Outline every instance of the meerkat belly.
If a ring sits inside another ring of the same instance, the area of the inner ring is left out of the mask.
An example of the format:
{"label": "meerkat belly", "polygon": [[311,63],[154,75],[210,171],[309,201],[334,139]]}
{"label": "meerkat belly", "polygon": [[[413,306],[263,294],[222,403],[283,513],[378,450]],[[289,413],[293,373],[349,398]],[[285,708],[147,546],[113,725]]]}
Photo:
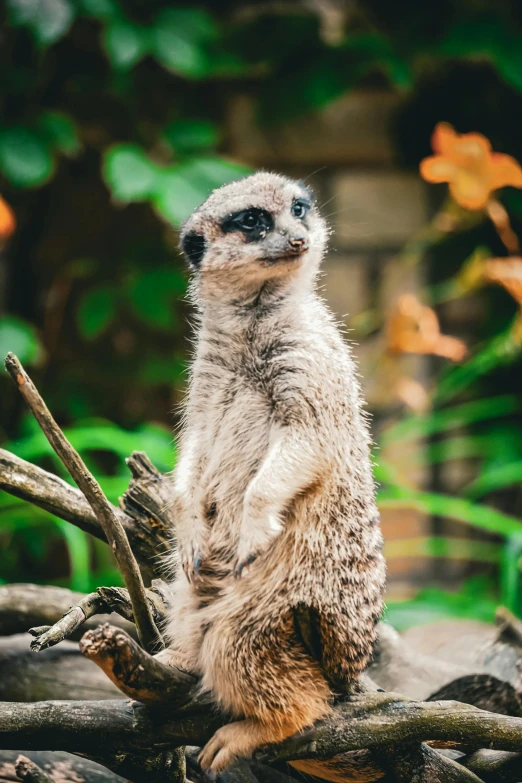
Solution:
{"label": "meerkat belly", "polygon": [[237,542],[242,516],[242,510],[246,490],[268,450],[270,434],[270,410],[267,400],[255,390],[242,385],[237,391],[232,400],[226,395],[227,402],[222,401],[214,407],[207,426],[207,465],[202,477],[202,489],[209,518],[210,532],[209,545],[211,549],[225,550],[234,547]]}

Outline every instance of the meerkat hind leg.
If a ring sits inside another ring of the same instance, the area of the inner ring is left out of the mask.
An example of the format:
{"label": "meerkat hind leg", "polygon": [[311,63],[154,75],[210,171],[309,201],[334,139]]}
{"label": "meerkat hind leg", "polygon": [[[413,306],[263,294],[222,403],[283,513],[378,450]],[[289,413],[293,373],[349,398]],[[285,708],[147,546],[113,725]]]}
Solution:
{"label": "meerkat hind leg", "polygon": [[293,734],[298,728],[288,723],[288,725],[275,727],[261,722],[253,718],[248,718],[243,720],[230,723],[218,729],[202,750],[199,756],[199,762],[202,767],[215,773],[223,771],[238,758],[246,758],[251,757],[254,751],[262,746],[280,741],[286,736]]}
{"label": "meerkat hind leg", "polygon": [[194,673],[196,667],[190,659],[188,655],[179,650],[167,647],[154,655],[154,658],[158,660],[163,664],[170,667],[179,669],[188,673]]}

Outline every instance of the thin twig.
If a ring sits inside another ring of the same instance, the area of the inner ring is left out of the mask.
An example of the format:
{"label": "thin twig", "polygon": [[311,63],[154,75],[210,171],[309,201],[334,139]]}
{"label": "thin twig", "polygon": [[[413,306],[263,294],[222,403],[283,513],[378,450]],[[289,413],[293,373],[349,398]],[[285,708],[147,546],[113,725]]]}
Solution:
{"label": "thin twig", "polygon": [[145,589],[140,571],[131,549],[124,529],[115,512],[114,508],[105,497],[98,483],[56,423],[45,403],[16,356],[9,352],[4,365],[21,392],[47,439],[88,501],[103,529],[113,552],[131,599],[135,621],[140,639],[145,648],[150,651],[157,650],[162,646],[161,637],[155,624],[145,594]]}
{"label": "thin twig", "polygon": [[[129,622],[134,623],[133,611],[128,590],[118,587],[100,587],[95,592],[81,597],[79,601],[65,612],[61,618],[51,626],[47,625],[29,628],[29,633],[35,638],[31,643],[31,648],[35,653],[55,645],[70,637],[91,618],[105,614],[115,613]],[[158,587],[162,580],[154,580],[154,588],[146,590],[145,594],[156,626],[161,626],[165,620],[166,606]],[[99,624],[106,622],[106,617]]]}
{"label": "thin twig", "polygon": [[54,626],[43,626],[30,628],[28,632],[35,638],[31,642],[30,647],[33,652],[39,652],[55,645],[67,638],[89,618],[108,611],[106,604],[100,595],[95,592],[83,597],[75,606],[71,607]]}

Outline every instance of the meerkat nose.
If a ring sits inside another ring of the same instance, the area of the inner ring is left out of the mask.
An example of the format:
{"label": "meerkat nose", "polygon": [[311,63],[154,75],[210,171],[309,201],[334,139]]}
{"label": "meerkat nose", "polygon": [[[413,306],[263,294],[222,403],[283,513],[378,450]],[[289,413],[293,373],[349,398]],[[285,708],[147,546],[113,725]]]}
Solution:
{"label": "meerkat nose", "polygon": [[287,241],[292,252],[299,253],[305,251],[308,247],[308,243],[305,237],[293,237]]}

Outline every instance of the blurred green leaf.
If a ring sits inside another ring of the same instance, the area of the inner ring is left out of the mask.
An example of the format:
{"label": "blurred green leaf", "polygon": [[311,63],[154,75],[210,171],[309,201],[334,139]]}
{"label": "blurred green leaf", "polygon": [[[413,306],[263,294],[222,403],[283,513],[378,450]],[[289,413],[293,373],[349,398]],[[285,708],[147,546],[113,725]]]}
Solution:
{"label": "blurred green leaf", "polygon": [[486,375],[495,368],[510,364],[519,359],[522,353],[522,345],[514,336],[512,323],[509,328],[500,334],[493,337],[473,356],[467,361],[461,365],[449,368],[439,380],[435,394],[435,400],[438,405],[445,402],[463,391],[479,378]]}
{"label": "blurred green leaf", "polygon": [[163,66],[172,71],[191,78],[200,78],[208,73],[211,68],[211,63],[207,45],[217,37],[218,29],[211,15],[202,8],[168,8],[158,14],[152,33],[151,49],[156,58]]}
{"label": "blurred green leaf", "polygon": [[128,285],[127,294],[128,300],[135,314],[146,323],[155,328],[168,329],[176,325],[175,304],[186,291],[186,280],[177,270],[170,268],[161,268],[140,273],[134,276]]}
{"label": "blurred green leaf", "polygon": [[63,36],[69,28],[74,18],[73,6],[69,0],[7,0],[11,24],[15,26],[24,26],[30,29],[35,39],[39,44],[46,45],[52,44]]}
{"label": "blurred green leaf", "polygon": [[65,521],[56,518],[56,523],[66,543],[69,555],[71,572],[70,577],[70,588],[84,593],[89,591],[91,582],[90,575],[90,558],[88,537],[85,532]]}
{"label": "blurred green leaf", "polygon": [[402,487],[392,486],[378,491],[377,499],[379,507],[386,508],[411,508],[427,514],[451,519],[469,524],[479,529],[506,536],[522,533],[522,520],[487,506],[471,502],[465,499],[442,494],[417,491]]}
{"label": "blurred green leaf", "polygon": [[518,614],[522,608],[520,604],[521,591],[520,588],[520,567],[522,552],[522,533],[509,537],[504,546],[500,575],[501,601],[503,606],[515,613]]}
{"label": "blurred green leaf", "polygon": [[130,144],[113,145],[105,155],[103,165],[103,175],[114,197],[124,202],[141,201],[152,196],[158,183],[161,170],[149,160],[142,149],[136,145]]}
{"label": "blurred green leaf", "polygon": [[472,423],[509,415],[519,410],[520,404],[517,397],[505,395],[482,400],[477,400],[440,411],[436,411],[428,415],[421,415],[411,416],[389,427],[382,432],[380,440],[383,445],[402,439],[432,435],[436,433],[445,432],[464,427]]}
{"label": "blurred green leaf", "polygon": [[479,577],[474,577],[463,584],[459,592],[451,592],[436,588],[430,588],[420,591],[414,599],[400,602],[388,602],[384,619],[396,629],[401,631],[413,626],[434,622],[454,617],[478,620],[484,622],[493,622],[498,604],[498,598],[495,594],[491,582]]}
{"label": "blurred green leaf", "polygon": [[[147,424],[133,430],[126,430],[110,422],[96,419],[82,422],[73,427],[64,429],[64,433],[73,445],[82,455],[89,451],[107,451],[117,455],[125,476],[130,477],[124,460],[135,450],[145,451],[160,471],[172,470],[176,452],[171,433],[167,428],[154,424]],[[32,435],[7,443],[6,448],[27,461],[37,461],[47,456],[55,458],[54,453],[42,432],[36,432]]]}
{"label": "blurred green leaf", "polygon": [[78,153],[81,147],[78,137],[74,121],[65,113],[54,111],[49,111],[41,114],[38,123],[43,134],[51,147],[56,149],[65,155],[72,156]]}
{"label": "blurred green leaf", "polygon": [[36,332],[33,326],[19,318],[12,316],[0,316],[0,357],[5,357],[9,351],[16,354],[21,362],[30,364],[36,360],[39,350],[39,343]]}
{"label": "blurred green leaf", "polygon": [[116,18],[105,27],[103,39],[106,51],[112,66],[117,69],[128,69],[135,65],[147,52],[149,44],[149,33],[147,29],[131,23],[121,18]]}
{"label": "blurred green leaf", "polygon": [[522,91],[522,50],[520,44],[520,35],[516,29],[508,25],[501,19],[492,15],[483,14],[460,21],[449,30],[445,38],[438,46],[438,50],[443,53],[455,57],[470,56],[480,56],[488,58],[507,83]]}
{"label": "blurred green leaf", "polygon": [[497,491],[513,485],[522,483],[522,460],[517,462],[504,464],[492,467],[491,469],[483,468],[477,478],[468,485],[464,491],[467,497],[472,498],[479,498],[491,492]]}
{"label": "blurred green leaf", "polygon": [[219,128],[213,123],[204,121],[188,120],[179,120],[170,124],[164,131],[165,137],[177,153],[184,153],[214,148],[219,140]]}
{"label": "blurred green leaf", "polygon": [[78,328],[82,336],[88,340],[93,340],[100,336],[108,327],[114,318],[116,313],[117,294],[113,286],[109,285],[105,285],[90,290],[85,293],[79,303],[77,313],[77,322]]}
{"label": "blurred green leaf", "polygon": [[195,158],[165,171],[159,183],[153,202],[160,215],[176,226],[180,225],[208,196],[212,190],[226,183],[251,173],[250,169],[239,164],[216,157],[208,157]]}
{"label": "blurred green leaf", "polygon": [[140,369],[140,379],[142,383],[146,385],[171,384],[182,386],[186,380],[187,372],[187,363],[184,357],[177,356],[173,356],[169,358],[148,355],[144,358],[143,363]]}
{"label": "blurred green leaf", "polygon": [[19,126],[0,130],[0,171],[15,185],[22,187],[38,186],[46,182],[53,173],[53,159],[48,149],[40,137],[30,129]]}
{"label": "blurred green leaf", "polygon": [[121,14],[120,8],[116,0],[77,0],[80,11],[84,14],[99,19],[111,19]]}

